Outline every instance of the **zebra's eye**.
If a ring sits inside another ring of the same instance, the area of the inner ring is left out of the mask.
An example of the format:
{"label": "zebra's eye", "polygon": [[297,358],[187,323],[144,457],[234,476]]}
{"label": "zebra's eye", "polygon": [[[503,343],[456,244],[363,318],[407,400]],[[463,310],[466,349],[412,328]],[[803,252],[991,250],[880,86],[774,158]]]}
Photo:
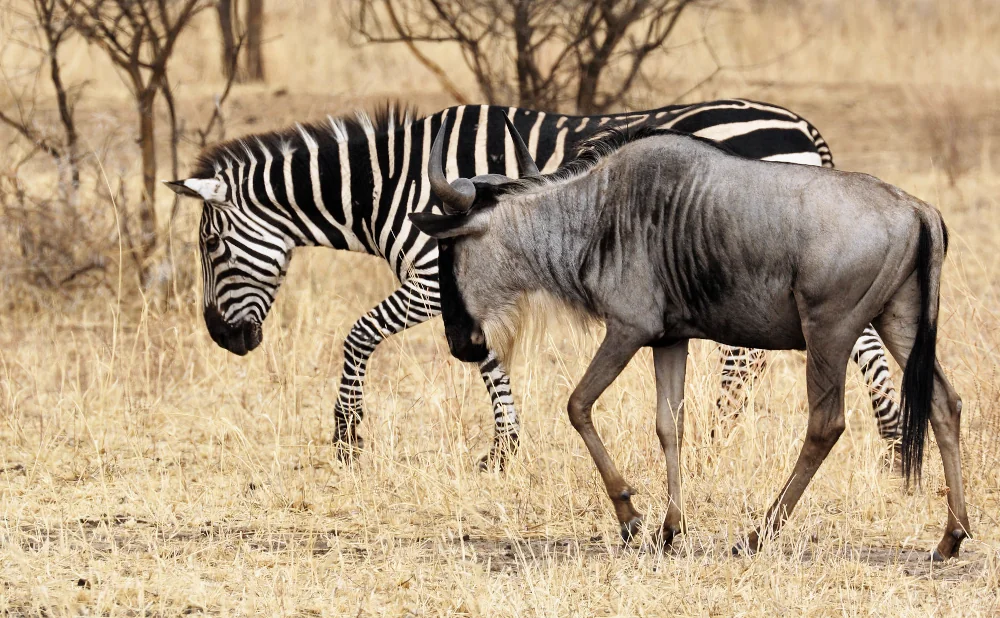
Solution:
{"label": "zebra's eye", "polygon": [[210,234],[206,239],[205,243],[206,249],[210,252],[214,252],[219,249],[220,244],[220,240],[219,236],[215,234]]}

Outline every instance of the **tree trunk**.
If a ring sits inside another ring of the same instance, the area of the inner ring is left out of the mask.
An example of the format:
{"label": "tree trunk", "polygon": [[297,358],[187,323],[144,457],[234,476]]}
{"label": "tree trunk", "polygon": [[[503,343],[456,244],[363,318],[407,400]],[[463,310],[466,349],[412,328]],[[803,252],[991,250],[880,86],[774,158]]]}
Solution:
{"label": "tree trunk", "polygon": [[154,128],[154,106],[156,95],[156,86],[150,86],[137,97],[140,118],[139,137],[142,161],[143,179],[143,193],[139,208],[140,238],[139,246],[141,251],[141,258],[144,262],[156,247],[157,241],[157,220],[155,208],[156,172],[156,158]]}
{"label": "tree trunk", "polygon": [[246,62],[248,81],[264,81],[265,77],[264,68],[264,60],[261,49],[264,19],[263,10],[263,0],[248,0],[247,11],[247,36],[246,40],[247,48]]}
{"label": "tree trunk", "polygon": [[542,100],[533,72],[535,59],[531,49],[531,39],[533,32],[530,22],[530,2],[521,1],[515,5],[513,27],[515,39],[516,73],[518,92],[518,106],[534,109],[549,109]]}
{"label": "tree trunk", "polygon": [[235,47],[232,0],[217,0],[217,9],[222,40],[222,55],[221,57],[223,77],[227,80],[231,78],[232,72],[236,70],[235,59],[235,55],[236,51]]}
{"label": "tree trunk", "polygon": [[596,110],[596,96],[602,66],[601,68],[595,62],[589,62],[580,67],[580,72],[576,102],[576,113],[585,115],[594,113]]}

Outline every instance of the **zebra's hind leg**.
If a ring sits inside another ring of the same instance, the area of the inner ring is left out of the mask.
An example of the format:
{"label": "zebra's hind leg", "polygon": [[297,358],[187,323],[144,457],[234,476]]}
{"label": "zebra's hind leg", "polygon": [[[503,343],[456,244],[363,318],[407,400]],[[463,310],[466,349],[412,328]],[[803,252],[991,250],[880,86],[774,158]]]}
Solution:
{"label": "zebra's hind leg", "polygon": [[488,390],[494,414],[495,430],[493,445],[489,453],[479,460],[480,470],[503,470],[509,458],[515,454],[519,444],[519,423],[514,405],[510,387],[510,380],[502,364],[491,350],[486,359],[479,364],[480,373]]}
{"label": "zebra's hind leg", "polygon": [[870,399],[881,437],[892,446],[894,460],[899,458],[899,447],[901,436],[901,418],[897,394],[890,373],[885,349],[882,341],[875,329],[869,324],[857,341],[852,352],[852,358],[861,370],[868,389]]}
{"label": "zebra's hind leg", "polygon": [[353,460],[363,446],[363,439],[358,435],[356,430],[364,415],[363,394],[367,363],[379,343],[389,336],[396,334],[439,315],[440,311],[436,290],[431,291],[425,280],[413,277],[355,322],[344,342],[344,363],[337,401],[334,408],[334,443],[338,448],[338,454],[342,460]]}
{"label": "zebra's hind leg", "polygon": [[712,438],[717,437],[717,430],[728,426],[739,414],[746,404],[754,381],[766,367],[766,354],[765,350],[720,345],[722,368],[721,394],[716,403],[718,423],[711,431]]}

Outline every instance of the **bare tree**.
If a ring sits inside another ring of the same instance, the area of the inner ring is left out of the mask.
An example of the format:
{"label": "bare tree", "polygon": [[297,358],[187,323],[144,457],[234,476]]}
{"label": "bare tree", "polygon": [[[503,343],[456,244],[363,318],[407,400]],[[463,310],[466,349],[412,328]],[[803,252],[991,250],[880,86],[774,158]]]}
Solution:
{"label": "bare tree", "polygon": [[[264,59],[262,53],[262,42],[264,18],[263,11],[263,0],[247,0],[246,5],[245,19],[240,20],[240,2],[232,0],[217,0],[216,6],[222,41],[222,75],[228,80],[235,78],[236,82],[264,80]],[[245,58],[244,67],[239,67],[240,49],[237,43],[238,38],[244,40]]]}
{"label": "bare tree", "polygon": [[227,80],[233,78],[238,72],[236,61],[237,57],[235,46],[236,37],[235,32],[236,25],[234,17],[234,9],[232,0],[216,0],[216,6],[222,42],[222,48],[221,63],[223,75]]}
{"label": "bare tree", "polygon": [[460,101],[466,100],[448,71],[420,50],[420,45],[434,43],[456,44],[483,97],[491,103],[511,103],[540,109],[573,109],[580,113],[598,113],[627,104],[628,90],[643,77],[643,66],[650,57],[664,52],[682,14],[693,6],[717,4],[720,0],[358,0],[351,14],[351,29],[367,43],[406,45],[413,55],[435,75],[445,89]]}
{"label": "bare tree", "polygon": [[158,94],[167,93],[167,101],[171,111],[173,135],[172,144],[176,144],[178,131],[167,79],[167,67],[179,36],[196,13],[210,6],[209,0],[59,0],[75,28],[92,44],[101,49],[123,74],[137,106],[142,167],[143,191],[138,213],[140,237],[136,249],[141,260],[146,261],[157,245],[157,219],[155,209],[157,178],[154,105]]}
{"label": "bare tree", "polygon": [[71,26],[55,0],[33,0],[31,4],[33,32],[37,35],[39,51],[44,57],[55,96],[57,110],[63,133],[60,137],[50,136],[34,122],[34,97],[24,97],[22,93],[12,93],[11,101],[14,109],[9,111],[0,109],[0,122],[9,125],[40,150],[51,156],[55,161],[58,170],[60,201],[71,217],[76,217],[77,198],[80,184],[79,156],[79,139],[74,116],[74,107],[80,88],[71,88],[64,82],[59,58],[60,48],[72,33]]}
{"label": "bare tree", "polygon": [[248,0],[247,4],[246,51],[246,58],[247,80],[252,81],[261,81],[265,80],[264,60],[262,52],[262,44],[264,23],[263,0]]}

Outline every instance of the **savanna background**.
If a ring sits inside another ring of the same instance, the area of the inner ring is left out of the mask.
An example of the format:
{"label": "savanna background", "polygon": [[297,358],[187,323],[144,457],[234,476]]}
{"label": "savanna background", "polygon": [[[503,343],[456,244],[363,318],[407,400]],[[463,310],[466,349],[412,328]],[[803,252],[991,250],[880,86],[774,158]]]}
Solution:
{"label": "savanna background", "polygon": [[[839,168],[872,173],[940,207],[952,233],[943,287],[938,356],[964,399],[963,460],[973,533],[958,561],[933,565],[925,559],[939,539],[947,511],[939,456],[931,448],[921,485],[905,489],[878,434],[857,370],[849,368],[848,428],[780,536],[754,558],[729,556],[732,539],[758,522],[795,460],[806,422],[802,353],[774,353],[747,409],[734,421],[716,415],[720,360],[713,344],[695,344],[688,371],[687,431],[683,454],[687,530],[669,555],[621,547],[612,511],[590,457],[565,416],[565,402],[597,342],[555,319],[510,369],[524,428],[521,452],[504,473],[481,473],[474,464],[491,443],[493,415],[477,372],[450,358],[439,319],[382,343],[368,368],[364,452],[354,467],[342,463],[330,441],[344,337],[355,319],[394,289],[393,276],[377,257],[299,250],[256,352],[239,359],[211,343],[202,320],[196,225],[201,207],[145,188],[144,171],[168,178],[187,172],[201,144],[400,99],[430,113],[462,99],[480,103],[484,92],[455,43],[373,44],[357,31],[357,3],[312,0],[264,1],[259,42],[264,80],[253,80],[245,59],[246,2],[233,3],[236,64],[226,65],[216,3],[196,1],[164,67],[169,88],[148,87],[152,69],[115,64],[96,27],[112,19],[113,3],[1,0],[0,10],[0,237],[0,612],[8,616],[127,615],[501,616],[692,615],[1000,615],[1000,52],[1000,5],[988,0],[735,0],[691,5],[616,104],[622,110],[740,95],[795,109],[821,129]],[[664,514],[665,472],[654,430],[654,386],[649,355],[640,355],[597,404],[597,425],[651,522]],[[50,42],[38,28],[37,6],[54,6],[53,24],[64,30],[56,55],[65,104],[53,86]],[[494,102],[517,104],[518,86],[500,75]],[[176,17],[188,1],[138,3]],[[487,59],[501,68],[514,62],[501,44]],[[610,72],[601,86],[613,95],[621,73]],[[572,96],[550,104],[575,112]],[[236,66],[236,83],[227,86],[226,66]],[[99,5],[104,14],[64,12]],[[74,138],[69,140],[64,111],[71,112]]]}

